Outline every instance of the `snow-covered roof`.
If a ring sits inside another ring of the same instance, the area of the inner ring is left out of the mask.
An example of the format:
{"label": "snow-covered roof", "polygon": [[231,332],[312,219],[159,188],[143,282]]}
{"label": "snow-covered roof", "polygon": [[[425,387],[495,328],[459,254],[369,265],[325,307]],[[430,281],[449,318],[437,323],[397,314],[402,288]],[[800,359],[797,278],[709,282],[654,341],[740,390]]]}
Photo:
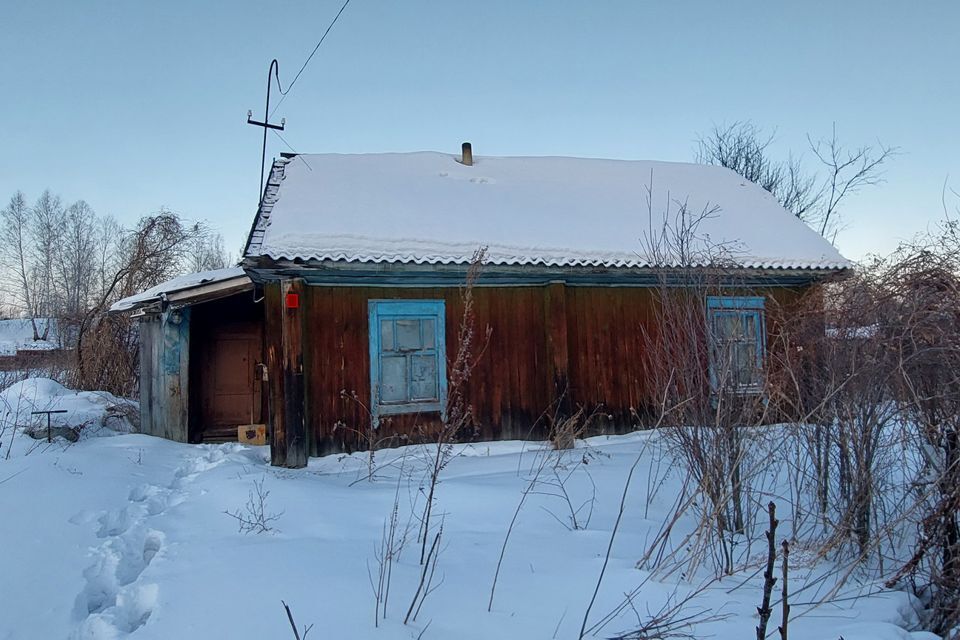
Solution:
{"label": "snow-covered roof", "polygon": [[226,283],[235,279],[239,283],[246,284],[250,283],[249,278],[239,266],[221,269],[188,274],[176,277],[137,294],[122,299],[114,303],[110,308],[110,312],[118,312],[127,311],[160,301],[163,296],[175,295],[181,292],[192,291],[207,285]]}
{"label": "snow-covered roof", "polygon": [[672,231],[683,225],[676,219],[681,210],[694,217],[709,210],[694,232],[702,253],[723,246],[726,257],[745,267],[785,269],[842,269],[851,265],[830,243],[780,206],[771,194],[726,168],[698,164],[552,157],[475,157],[473,167],[459,163],[456,156],[434,152],[373,154],[310,154],[276,160],[248,244],[245,257],[256,258],[445,264],[467,263],[480,244],[488,247],[487,263],[507,265],[642,267],[665,263],[649,254],[650,239],[662,233],[665,220]]}

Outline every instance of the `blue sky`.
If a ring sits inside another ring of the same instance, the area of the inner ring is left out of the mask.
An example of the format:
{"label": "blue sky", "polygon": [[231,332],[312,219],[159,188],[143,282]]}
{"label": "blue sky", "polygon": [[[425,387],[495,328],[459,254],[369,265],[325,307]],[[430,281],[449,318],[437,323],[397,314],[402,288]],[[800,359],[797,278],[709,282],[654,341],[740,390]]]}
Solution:
{"label": "blue sky", "polygon": [[[960,2],[952,0],[917,2],[844,0],[840,2],[597,1],[569,2],[433,0],[353,0],[276,115],[287,119],[286,140],[299,152],[458,151],[461,140],[470,140],[479,155],[565,155],[686,161],[693,158],[696,135],[718,124],[747,119],[777,131],[775,150],[804,152],[806,135],[825,136],[835,121],[841,138],[850,146],[880,141],[903,150],[886,168],[886,183],[853,197],[843,211],[845,226],[836,243],[850,258],[888,249],[940,217],[944,179],[960,191]],[[271,58],[279,59],[281,81],[290,81],[341,4],[341,0],[304,2],[46,1],[4,5],[0,29],[0,197],[5,201],[18,188],[34,198],[47,186],[68,200],[85,199],[98,211],[128,222],[163,206],[220,228],[230,248],[239,248],[255,209],[259,179],[261,131],[244,123],[248,108],[262,116],[266,72]],[[267,156],[287,150],[272,134]]]}

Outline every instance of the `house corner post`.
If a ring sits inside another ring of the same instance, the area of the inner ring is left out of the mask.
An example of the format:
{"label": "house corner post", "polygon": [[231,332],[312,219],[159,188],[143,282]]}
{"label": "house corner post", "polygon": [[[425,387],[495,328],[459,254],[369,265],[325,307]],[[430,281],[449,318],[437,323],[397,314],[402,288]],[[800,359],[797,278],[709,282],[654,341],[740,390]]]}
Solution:
{"label": "house corner post", "polygon": [[282,280],[280,287],[282,349],[281,366],[281,374],[283,381],[284,429],[283,450],[283,466],[290,468],[301,468],[307,466],[308,448],[305,414],[305,397],[303,343],[303,325],[305,282],[301,279]]}
{"label": "house corner post", "polygon": [[282,327],[283,301],[280,283],[275,281],[264,284],[265,346],[265,360],[267,368],[267,402],[271,466],[286,466],[286,432],[284,416],[285,401],[284,377],[282,371],[283,350]]}

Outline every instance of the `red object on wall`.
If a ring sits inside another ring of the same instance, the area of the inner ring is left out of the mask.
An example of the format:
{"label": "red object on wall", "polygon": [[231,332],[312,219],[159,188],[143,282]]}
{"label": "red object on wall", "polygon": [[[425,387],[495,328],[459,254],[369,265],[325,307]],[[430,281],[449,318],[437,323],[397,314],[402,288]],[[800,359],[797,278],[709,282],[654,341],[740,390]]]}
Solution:
{"label": "red object on wall", "polygon": [[285,299],[285,304],[286,308],[290,309],[294,309],[299,308],[299,295],[296,293],[287,293]]}

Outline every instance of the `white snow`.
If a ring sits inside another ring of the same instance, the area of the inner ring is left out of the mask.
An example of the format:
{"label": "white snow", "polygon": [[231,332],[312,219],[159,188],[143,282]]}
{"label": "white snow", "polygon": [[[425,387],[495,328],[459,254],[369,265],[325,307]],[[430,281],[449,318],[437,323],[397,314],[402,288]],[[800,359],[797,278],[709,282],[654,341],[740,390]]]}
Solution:
{"label": "white snow", "polygon": [[[403,639],[576,638],[605,553],[627,471],[638,455],[642,457],[591,621],[599,619],[650,574],[634,567],[645,547],[659,530],[684,480],[663,456],[658,432],[592,438],[559,459],[573,504],[580,505],[596,492],[594,512],[585,528],[570,529],[565,502],[546,488],[528,496],[507,547],[492,613],[485,609],[503,537],[537,458],[540,445],[513,441],[457,446],[438,488],[436,513],[445,527],[435,584],[416,622],[402,623],[419,576],[418,547],[411,539],[394,566],[387,616],[376,629],[369,572],[377,573],[374,553],[397,494],[401,527],[423,502],[424,448],[410,447],[378,452],[376,480],[364,480],[367,457],[361,454],[313,459],[305,470],[271,469],[266,448],[236,445],[186,445],[141,435],[86,439],[72,446],[56,445],[25,455],[32,440],[17,437],[10,460],[0,459],[0,546],[5,549],[0,584],[0,638],[145,639],[229,638],[239,640],[292,637],[280,600],[289,603],[299,625],[316,624],[309,637]],[[877,583],[852,581],[834,603],[816,608],[801,604],[829,591],[838,574],[828,561],[804,561],[803,550],[796,550],[791,580],[797,595],[789,635],[796,640],[926,640],[933,637],[917,631],[917,605],[907,593],[879,589]],[[764,554],[760,544],[743,551],[750,567],[710,587],[690,606],[730,616],[692,629],[692,636],[728,640],[753,636],[763,577],[755,569]],[[255,480],[268,489],[267,512],[280,514],[273,533],[243,536],[225,512],[243,508]],[[700,582],[676,576],[647,581],[636,603],[638,611],[656,610],[673,592],[683,593]],[[634,617],[630,611],[604,627],[597,638],[630,628]],[[664,482],[647,508],[648,480],[660,474]],[[692,529],[692,515],[677,523],[677,542]],[[772,631],[781,614],[775,606]],[[1,450],[10,446],[8,431]],[[64,397],[52,387],[51,398]]]}
{"label": "white snow", "polygon": [[[74,391],[49,378],[27,378],[8,387],[0,393],[0,433],[33,425],[46,425],[46,417],[33,415],[33,411],[66,411],[62,413],[51,414],[51,425],[71,428],[80,431],[82,435],[104,435],[101,430],[127,432],[132,429],[125,416],[137,413],[133,402],[102,391]],[[6,451],[0,448],[0,457],[6,455]]]}
{"label": "white snow", "polygon": [[452,155],[433,152],[389,154],[309,154],[277,162],[247,256],[372,262],[467,263],[478,245],[488,245],[488,261],[495,264],[647,266],[652,258],[645,249],[666,223],[676,230],[682,203],[689,217],[713,211],[695,230],[700,249],[722,247],[741,265],[760,268],[844,268],[850,265],[832,245],[780,206],[770,193],[725,168],[694,164],[553,157],[476,157],[474,166],[463,166]]}
{"label": "white snow", "polygon": [[[46,340],[33,340],[33,329],[30,319],[26,318],[0,319],[0,355],[14,355],[20,350],[51,350],[57,348],[57,334],[55,321],[51,326]],[[39,331],[42,333],[50,319],[40,318],[37,322]]]}
{"label": "white snow", "polygon": [[161,299],[162,295],[194,288],[206,284],[221,282],[245,276],[243,269],[238,267],[227,268],[188,274],[176,277],[137,294],[122,299],[114,303],[110,308],[110,312],[127,311],[142,303]]}

